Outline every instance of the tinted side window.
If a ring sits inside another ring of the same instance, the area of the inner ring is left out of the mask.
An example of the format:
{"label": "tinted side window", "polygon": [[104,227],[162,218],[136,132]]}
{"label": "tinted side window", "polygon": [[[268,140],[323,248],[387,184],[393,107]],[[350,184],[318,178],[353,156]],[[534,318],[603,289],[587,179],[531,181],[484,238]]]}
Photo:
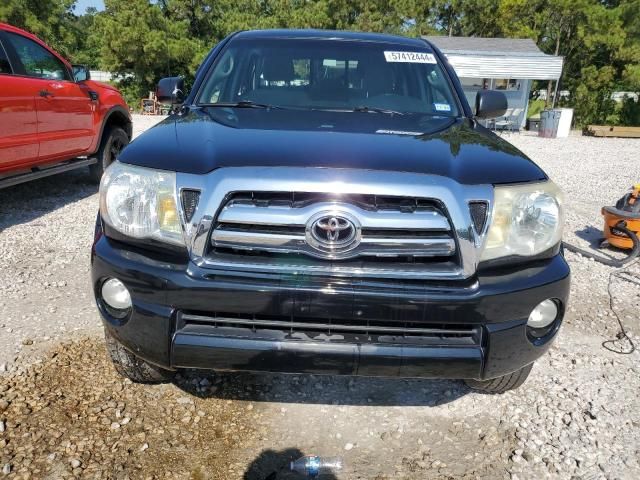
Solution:
{"label": "tinted side window", "polygon": [[1,43],[0,44],[0,74],[10,74],[12,73],[12,69],[8,59],[8,57]]}
{"label": "tinted side window", "polygon": [[39,78],[57,80],[61,80],[68,79],[68,73],[64,64],[57,58],[47,50],[35,42],[20,35],[7,32],[6,35],[14,48],[18,57],[24,66],[26,75]]}

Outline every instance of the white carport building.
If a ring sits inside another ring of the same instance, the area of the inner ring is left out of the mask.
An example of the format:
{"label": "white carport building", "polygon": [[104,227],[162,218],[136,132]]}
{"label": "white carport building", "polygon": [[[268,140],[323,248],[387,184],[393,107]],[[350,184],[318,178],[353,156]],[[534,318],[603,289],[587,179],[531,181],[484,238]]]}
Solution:
{"label": "white carport building", "polygon": [[504,91],[507,97],[509,109],[505,118],[497,120],[497,124],[506,123],[519,128],[525,125],[530,90],[533,80],[553,80],[557,83],[562,73],[563,57],[544,54],[531,39],[425,36],[424,38],[438,47],[446,56],[459,77],[470,105],[474,105],[477,91],[483,89],[495,89]]}

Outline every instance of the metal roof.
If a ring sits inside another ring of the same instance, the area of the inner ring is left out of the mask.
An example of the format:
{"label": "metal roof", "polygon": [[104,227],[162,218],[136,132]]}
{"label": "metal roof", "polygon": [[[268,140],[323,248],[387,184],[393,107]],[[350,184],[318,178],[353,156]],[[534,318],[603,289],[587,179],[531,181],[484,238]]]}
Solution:
{"label": "metal roof", "polygon": [[562,75],[563,57],[559,56],[548,55],[542,52],[531,39],[432,36],[425,36],[426,40],[433,43],[437,47],[446,55],[449,62],[454,68],[459,77],[478,78],[503,78],[549,80],[557,80]]}
{"label": "metal roof", "polygon": [[512,55],[515,53],[526,55],[536,55],[545,56],[532,39],[510,38],[459,37],[437,36],[424,36],[423,38],[431,42],[442,51],[445,53],[451,52],[462,53],[490,53],[496,55]]}

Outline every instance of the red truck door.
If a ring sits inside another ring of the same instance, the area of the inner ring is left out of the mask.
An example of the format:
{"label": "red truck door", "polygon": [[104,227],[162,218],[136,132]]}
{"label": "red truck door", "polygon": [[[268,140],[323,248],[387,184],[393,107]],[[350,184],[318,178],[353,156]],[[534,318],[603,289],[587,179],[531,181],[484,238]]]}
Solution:
{"label": "red truck door", "polygon": [[35,163],[38,157],[37,121],[35,99],[36,87],[22,77],[14,75],[14,71],[6,51],[0,40],[0,175],[21,165]]}
{"label": "red truck door", "polygon": [[38,120],[39,162],[69,158],[86,153],[92,143],[94,135],[93,120],[95,104],[90,98],[87,90],[74,82],[66,65],[48,49],[32,40],[12,32],[5,32],[5,36],[11,44],[29,82],[38,85],[35,98]]}
{"label": "red truck door", "polygon": [[93,122],[93,116],[95,105],[90,99],[87,92],[83,91],[77,83],[70,81],[54,81],[47,84],[39,93],[39,97],[36,101],[37,105],[39,126],[38,131],[40,143],[39,159],[43,160],[82,154],[88,150],[94,137]]}

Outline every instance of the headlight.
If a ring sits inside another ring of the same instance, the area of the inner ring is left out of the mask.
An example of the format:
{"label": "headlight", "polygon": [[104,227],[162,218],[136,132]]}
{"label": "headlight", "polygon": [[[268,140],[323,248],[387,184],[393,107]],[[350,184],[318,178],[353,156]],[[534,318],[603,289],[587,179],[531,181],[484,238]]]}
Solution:
{"label": "headlight", "polygon": [[494,192],[494,200],[491,224],[488,231],[486,245],[481,258],[482,261],[508,256],[532,256],[540,253],[552,247],[561,241],[564,221],[563,194],[552,181],[542,183],[528,184],[512,186],[496,186]]}
{"label": "headlight", "polygon": [[177,207],[176,182],[175,173],[130,165],[115,161],[108,169],[103,176],[100,187],[100,209],[102,217],[106,223],[124,235],[137,239],[152,238],[184,246],[182,227]]}

